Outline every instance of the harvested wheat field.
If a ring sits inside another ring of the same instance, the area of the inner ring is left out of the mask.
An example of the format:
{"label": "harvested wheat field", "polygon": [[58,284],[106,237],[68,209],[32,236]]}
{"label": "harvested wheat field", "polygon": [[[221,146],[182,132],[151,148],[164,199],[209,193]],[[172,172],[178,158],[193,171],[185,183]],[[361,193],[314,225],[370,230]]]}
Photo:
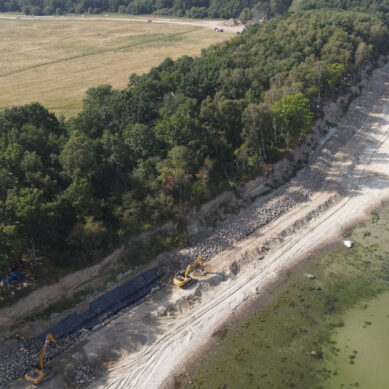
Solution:
{"label": "harvested wheat field", "polygon": [[130,74],[147,72],[151,67],[156,66],[166,57],[177,58],[183,55],[199,55],[202,49],[232,36],[230,32],[220,34],[210,31],[208,25],[192,25],[189,21],[178,23],[146,23],[141,19],[109,18],[55,17],[44,18],[9,17],[0,19],[0,51],[2,55],[0,66],[0,109],[34,101],[38,101],[50,110],[69,118],[81,109],[83,97],[87,89],[102,84],[110,84],[115,88],[122,88],[126,86]]}

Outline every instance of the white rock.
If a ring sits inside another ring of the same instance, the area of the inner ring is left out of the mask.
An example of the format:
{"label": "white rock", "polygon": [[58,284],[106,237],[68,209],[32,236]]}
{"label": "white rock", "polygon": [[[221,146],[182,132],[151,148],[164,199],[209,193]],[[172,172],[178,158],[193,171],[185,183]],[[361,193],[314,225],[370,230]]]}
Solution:
{"label": "white rock", "polygon": [[153,293],[160,290],[161,289],[159,285],[158,285],[154,287],[153,287],[150,292],[151,293]]}
{"label": "white rock", "polygon": [[350,240],[346,240],[345,242],[344,240],[344,245],[349,248],[351,248],[353,246],[353,242],[349,241]]}

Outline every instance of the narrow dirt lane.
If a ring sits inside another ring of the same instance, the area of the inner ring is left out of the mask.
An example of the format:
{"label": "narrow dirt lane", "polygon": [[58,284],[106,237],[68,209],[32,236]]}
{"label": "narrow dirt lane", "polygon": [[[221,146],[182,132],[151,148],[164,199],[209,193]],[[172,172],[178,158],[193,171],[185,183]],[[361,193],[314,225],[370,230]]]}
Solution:
{"label": "narrow dirt lane", "polygon": [[82,16],[28,16],[24,15],[18,16],[15,15],[9,16],[5,14],[0,14],[0,19],[37,20],[96,20],[103,21],[101,20],[118,21],[124,22],[123,21],[143,23],[149,23],[150,19],[152,23],[163,24],[190,25],[191,26],[201,27],[212,30],[216,27],[221,27],[224,31],[233,32],[240,32],[244,29],[244,25],[232,26],[225,26],[226,21],[220,20],[197,20],[193,19],[189,20],[182,20],[171,18],[173,19],[156,17],[147,18],[141,17],[126,17],[94,16],[93,17],[89,16],[84,17]]}

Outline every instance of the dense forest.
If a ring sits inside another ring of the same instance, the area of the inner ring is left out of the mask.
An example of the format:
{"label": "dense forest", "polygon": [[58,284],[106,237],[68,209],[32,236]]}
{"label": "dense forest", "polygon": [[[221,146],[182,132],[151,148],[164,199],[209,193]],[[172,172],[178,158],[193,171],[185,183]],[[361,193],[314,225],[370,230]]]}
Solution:
{"label": "dense forest", "polygon": [[41,15],[47,15],[69,13],[86,13],[97,14],[103,12],[114,12],[134,14],[149,14],[183,16],[195,18],[223,18],[240,17],[246,20],[252,17],[268,15],[276,15],[281,14],[287,10],[291,4],[292,0],[182,0],[0,0],[0,12],[22,12],[26,14]]}
{"label": "dense forest", "polygon": [[137,15],[142,14],[152,14],[168,16],[183,16],[195,18],[238,18],[244,21],[284,14],[292,4],[291,10],[296,11],[313,9],[332,8],[347,10],[351,9],[361,11],[366,11],[385,14],[389,12],[389,0],[284,0],[164,0],[0,0],[0,12],[22,12],[28,15],[48,15],[70,13],[81,14],[85,13],[96,14],[103,12],[112,12],[125,13]]}
{"label": "dense forest", "polygon": [[321,113],[317,98],[332,99],[341,94],[353,78],[358,78],[362,69],[389,49],[388,25],[382,15],[326,9],[303,11],[274,18],[260,25],[254,25],[232,39],[204,50],[199,58],[182,57],[175,61],[168,58],[145,75],[132,74],[125,90],[114,90],[107,84],[88,90],[80,114],[66,122],[50,113],[38,103],[8,109],[0,113],[0,263],[4,266],[27,253],[64,266],[82,261],[170,218],[178,220],[193,206],[211,198],[223,190],[264,172],[272,163],[289,154],[311,129],[313,122]]}

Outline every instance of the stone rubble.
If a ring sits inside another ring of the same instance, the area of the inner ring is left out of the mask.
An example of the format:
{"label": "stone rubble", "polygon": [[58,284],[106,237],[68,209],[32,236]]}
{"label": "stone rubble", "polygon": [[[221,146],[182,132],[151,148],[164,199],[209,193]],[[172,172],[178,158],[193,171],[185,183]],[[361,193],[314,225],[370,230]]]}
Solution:
{"label": "stone rubble", "polygon": [[73,372],[74,382],[79,385],[84,385],[90,382],[94,379],[95,375],[95,369],[93,366],[87,365],[79,365]]}
{"label": "stone rubble", "polygon": [[[21,351],[19,347],[18,348],[8,349],[7,351],[0,354],[0,388],[5,388],[7,384],[16,380],[34,367],[38,367],[40,354],[42,350],[44,342],[37,338],[29,340],[24,340],[24,346],[25,350]],[[74,345],[78,340],[78,336],[74,335],[60,339],[58,339],[56,344],[51,344],[47,347],[47,351],[44,359],[45,363]]]}

